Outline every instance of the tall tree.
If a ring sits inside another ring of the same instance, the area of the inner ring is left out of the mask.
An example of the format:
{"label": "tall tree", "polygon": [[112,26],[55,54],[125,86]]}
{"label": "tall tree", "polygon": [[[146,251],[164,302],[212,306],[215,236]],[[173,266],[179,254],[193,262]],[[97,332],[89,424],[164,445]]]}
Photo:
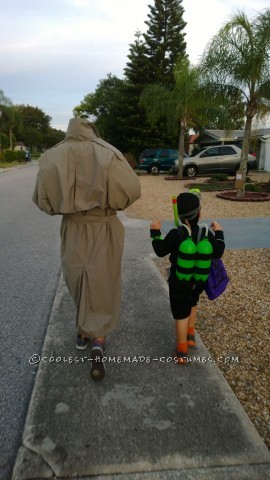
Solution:
{"label": "tall tree", "polygon": [[44,138],[44,144],[46,148],[50,148],[55,145],[59,143],[64,140],[66,133],[61,130],[50,127],[49,127],[47,132],[45,133]]}
{"label": "tall tree", "polygon": [[[243,185],[245,184],[247,168],[247,161],[251,135],[252,123],[254,118],[263,118],[269,113],[270,109],[270,12],[268,8],[249,21],[244,12],[239,12],[233,15],[230,21],[223,26],[207,47],[202,58],[201,65],[202,70],[208,77],[209,82],[222,92],[236,92],[240,94],[245,108],[245,125],[242,149],[240,170],[243,178]],[[244,187],[238,190],[238,196],[244,196]]]}
{"label": "tall tree", "polygon": [[0,90],[0,110],[2,106],[11,106],[12,104],[11,98],[10,100],[6,95],[5,95],[3,90]]}
{"label": "tall tree", "polygon": [[[245,112],[244,107],[240,93],[236,91],[227,91],[221,96],[219,91],[215,102],[213,102],[213,98],[210,104],[205,106],[202,118],[198,115],[194,124],[193,128],[196,133],[205,129],[212,129],[229,131],[230,130],[239,130],[243,129]],[[215,98],[215,91],[211,90],[211,95]],[[213,113],[213,103],[215,104],[215,109]]]}
{"label": "tall tree", "polygon": [[11,106],[3,106],[2,109],[2,118],[7,131],[8,131],[9,139],[9,145],[10,149],[13,149],[13,145],[14,131],[16,128],[19,132],[20,131],[23,125],[23,121],[21,113],[18,107],[14,105],[9,105]]}
{"label": "tall tree", "polygon": [[146,148],[160,146],[174,147],[177,143],[177,137],[173,134],[166,131],[164,118],[159,118],[159,125],[150,125],[143,104],[140,104],[140,96],[147,85],[154,83],[169,85],[173,83],[173,72],[177,59],[185,57],[186,44],[183,31],[186,25],[183,19],[183,13],[182,0],[155,0],[154,5],[149,5],[150,10],[146,24],[149,28],[143,36],[139,31],[135,35],[135,42],[130,47],[127,65],[124,71],[128,82],[125,93],[127,106],[124,116],[125,124],[123,128],[126,132],[129,149],[136,154]]}
{"label": "tall tree", "polygon": [[40,150],[46,147],[45,136],[49,129],[50,125],[51,117],[45,114],[45,112],[39,108],[28,105],[18,105],[17,107],[21,115],[23,123],[23,128],[19,128],[16,126],[14,130],[16,138],[22,140],[31,149],[35,147]]}
{"label": "tall tree", "polygon": [[29,127],[34,128],[41,132],[41,133],[45,133],[48,129],[50,125],[51,119],[51,117],[47,115],[41,109],[37,107],[33,107],[29,105],[19,105],[18,107],[20,111],[23,118],[23,122],[25,127]]}
{"label": "tall tree", "polygon": [[[0,152],[4,145],[5,149],[7,145],[7,137],[5,134],[7,130],[6,122],[7,120],[7,112],[8,108],[12,106],[12,102],[10,98],[9,98],[5,95],[3,90],[0,90],[0,130],[3,130],[0,134]],[[2,132],[4,131],[5,133]]]}
{"label": "tall tree", "polygon": [[182,0],[155,0],[154,5],[149,5],[150,11],[148,15],[149,20],[145,22],[148,27],[147,31],[144,35],[146,45],[148,61],[148,67],[150,74],[150,79],[151,83],[156,83],[169,84],[173,83],[173,70],[178,59],[186,56],[186,46],[184,29],[186,24],[183,18],[184,10],[182,6]]}
{"label": "tall tree", "polygon": [[74,108],[73,112],[75,116],[80,117],[89,118],[94,121],[102,137],[109,142],[110,142],[121,148],[121,136],[120,127],[118,119],[119,115],[118,111],[120,98],[123,85],[125,84],[125,80],[120,79],[111,74],[108,74],[106,79],[100,80],[94,93],[87,94],[79,105]]}
{"label": "tall tree", "polygon": [[125,80],[120,80],[113,76],[108,76],[106,80],[101,80],[95,92],[86,95],[80,105],[74,108],[74,114],[80,116],[93,117],[102,135],[125,152],[130,152],[136,155],[145,148],[155,146],[174,146],[177,142],[176,138],[167,134],[162,123],[158,126],[151,126],[147,120],[144,108],[139,105],[141,93],[148,84],[157,81],[167,85],[172,82],[173,70],[176,60],[180,56],[185,56],[186,45],[183,30],[186,24],[183,20],[182,0],[155,0],[155,6],[149,6],[150,10],[149,18],[147,22],[148,30],[145,35],[136,30],[134,43],[130,45],[127,64],[124,70]]}
{"label": "tall tree", "polygon": [[186,57],[178,61],[174,71],[174,86],[168,87],[159,84],[149,85],[143,92],[141,98],[141,103],[145,106],[149,120],[152,124],[156,124],[160,118],[166,118],[166,131],[179,134],[179,167],[178,178],[181,179],[183,175],[183,163],[185,134],[187,130],[195,126],[198,116],[203,123],[209,121],[210,116],[216,115],[216,108],[219,107],[218,99],[207,90],[201,82],[199,69],[191,65]]}
{"label": "tall tree", "polygon": [[136,30],[134,43],[130,45],[128,61],[124,70],[127,81],[122,90],[122,94],[120,100],[120,121],[125,142],[125,151],[131,152],[136,156],[144,149],[153,145],[159,146],[163,141],[160,140],[160,132],[156,127],[152,127],[147,120],[145,109],[139,103],[140,97],[143,90],[149,83],[151,78],[146,45],[142,33]]}
{"label": "tall tree", "polygon": [[130,45],[128,60],[124,69],[125,76],[129,83],[135,86],[140,89],[147,85],[150,81],[151,77],[149,73],[149,63],[147,55],[147,48],[144,40],[143,35],[138,29],[135,33],[135,39],[134,43]]}

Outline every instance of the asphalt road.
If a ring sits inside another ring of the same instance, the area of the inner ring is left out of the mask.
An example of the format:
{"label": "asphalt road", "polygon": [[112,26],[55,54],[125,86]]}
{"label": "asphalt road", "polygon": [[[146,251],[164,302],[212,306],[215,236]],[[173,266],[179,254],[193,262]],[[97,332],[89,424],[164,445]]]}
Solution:
{"label": "asphalt road", "polygon": [[17,168],[0,174],[0,318],[1,332],[0,355],[1,359],[0,368],[0,480],[6,480],[10,478],[17,451],[20,445],[22,432],[35,379],[36,367],[29,365],[29,359],[33,354],[41,352],[53,301],[58,282],[60,271],[60,246],[59,229],[61,218],[48,216],[37,208],[32,201],[32,197],[37,171],[37,164],[32,163],[22,168]]}

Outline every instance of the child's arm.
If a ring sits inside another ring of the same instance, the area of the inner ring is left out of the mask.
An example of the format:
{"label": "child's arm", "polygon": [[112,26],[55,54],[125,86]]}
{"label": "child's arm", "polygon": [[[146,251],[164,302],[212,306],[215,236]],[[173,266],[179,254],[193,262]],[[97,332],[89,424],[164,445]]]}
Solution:
{"label": "child's arm", "polygon": [[168,233],[164,239],[163,239],[161,231],[161,222],[158,220],[151,222],[150,227],[150,234],[152,241],[152,245],[156,255],[162,257],[168,255],[172,250],[173,246],[175,242],[175,235],[174,230],[172,230]]}
{"label": "child's arm", "polygon": [[223,233],[223,230],[221,226],[217,221],[213,221],[210,226],[210,227],[214,232],[218,231],[222,231]]}
{"label": "child's arm", "polygon": [[160,232],[161,228],[161,222],[159,220],[155,220],[151,222],[150,227],[151,230],[159,230]]}
{"label": "child's arm", "polygon": [[153,242],[153,247],[155,251],[154,245],[154,241],[156,240],[160,240],[163,244],[163,238],[161,232],[161,222],[158,220],[154,220],[156,221],[152,221],[150,225],[150,236]]}
{"label": "child's arm", "polygon": [[225,249],[224,234],[221,226],[218,222],[214,221],[213,221],[210,226],[210,227],[215,234],[214,236],[210,231],[209,234],[209,239],[212,244],[213,248],[213,257],[216,258],[221,258],[223,254]]}

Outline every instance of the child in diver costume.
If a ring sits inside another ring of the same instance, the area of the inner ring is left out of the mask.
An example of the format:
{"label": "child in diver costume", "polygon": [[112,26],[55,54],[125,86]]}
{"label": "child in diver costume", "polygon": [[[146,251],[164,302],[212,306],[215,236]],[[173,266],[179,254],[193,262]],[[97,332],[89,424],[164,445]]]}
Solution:
{"label": "child in diver costume", "polygon": [[168,281],[170,303],[172,314],[176,322],[176,353],[179,363],[185,363],[189,346],[195,346],[195,323],[197,311],[197,305],[200,295],[204,289],[209,274],[212,258],[221,258],[225,248],[224,237],[222,228],[216,220],[211,223],[212,233],[205,224],[200,229],[198,222],[201,215],[201,209],[199,196],[193,193],[180,193],[176,199],[178,215],[182,224],[170,230],[163,240],[161,232],[161,224],[159,220],[152,221],[150,233],[154,250],[159,257],[170,255],[169,259],[171,263],[170,274]]}

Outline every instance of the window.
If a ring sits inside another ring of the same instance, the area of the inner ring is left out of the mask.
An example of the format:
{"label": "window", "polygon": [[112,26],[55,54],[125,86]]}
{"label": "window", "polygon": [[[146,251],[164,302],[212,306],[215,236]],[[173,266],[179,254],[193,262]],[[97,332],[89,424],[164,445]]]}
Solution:
{"label": "window", "polygon": [[160,153],[159,157],[161,158],[168,157],[169,157],[169,150],[162,150]]}
{"label": "window", "polygon": [[235,155],[236,153],[236,151],[232,148],[234,147],[228,146],[222,146],[221,148],[220,146],[221,154],[222,155]]}
{"label": "window", "polygon": [[148,149],[150,150],[147,150],[141,154],[141,158],[154,158],[157,151],[158,150],[151,149],[153,150]]}
{"label": "window", "polygon": [[210,157],[220,155],[219,148],[217,147],[212,147],[208,149],[200,156],[206,157]]}

